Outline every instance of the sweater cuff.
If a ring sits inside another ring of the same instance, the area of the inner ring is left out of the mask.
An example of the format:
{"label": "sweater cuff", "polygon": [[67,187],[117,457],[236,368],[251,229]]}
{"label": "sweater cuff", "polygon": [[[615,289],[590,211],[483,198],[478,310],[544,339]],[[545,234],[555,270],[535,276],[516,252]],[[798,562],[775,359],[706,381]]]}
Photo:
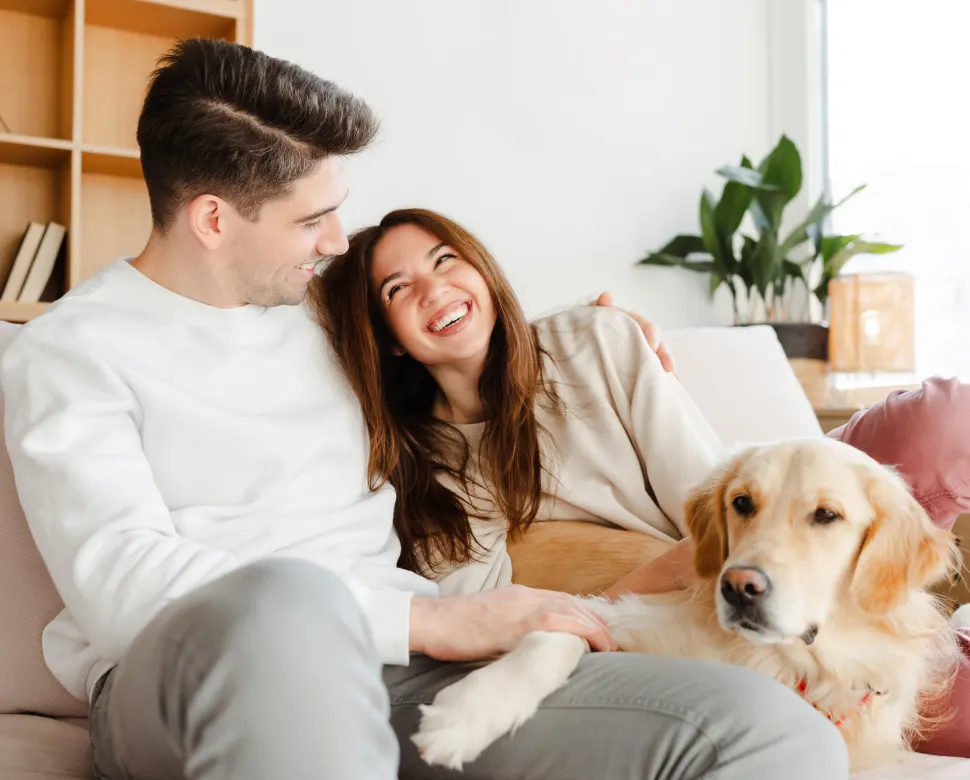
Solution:
{"label": "sweater cuff", "polygon": [[382,663],[386,665],[408,666],[410,657],[410,611],[413,594],[408,591],[388,589],[377,589],[361,588],[357,594],[369,625],[378,654]]}

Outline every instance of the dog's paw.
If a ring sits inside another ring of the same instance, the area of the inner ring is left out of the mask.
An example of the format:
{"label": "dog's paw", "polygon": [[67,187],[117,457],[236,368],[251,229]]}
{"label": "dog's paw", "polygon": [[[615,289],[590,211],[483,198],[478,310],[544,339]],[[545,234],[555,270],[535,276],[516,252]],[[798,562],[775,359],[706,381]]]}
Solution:
{"label": "dog's paw", "polygon": [[533,716],[544,698],[564,684],[587,648],[584,641],[568,634],[533,632],[513,651],[489,665],[473,671],[459,681],[439,691],[431,705],[421,705],[422,719],[416,734],[411,738],[425,762],[458,770],[475,759],[497,739],[514,731]]}
{"label": "dog's paw", "polygon": [[464,764],[474,761],[486,748],[503,735],[512,732],[536,713],[541,697],[528,691],[528,685],[519,684],[518,696],[511,687],[492,673],[495,669],[485,668],[473,672],[462,680],[440,691],[431,705],[420,705],[422,719],[418,730],[411,738],[424,761],[431,765],[440,765],[459,771]]}

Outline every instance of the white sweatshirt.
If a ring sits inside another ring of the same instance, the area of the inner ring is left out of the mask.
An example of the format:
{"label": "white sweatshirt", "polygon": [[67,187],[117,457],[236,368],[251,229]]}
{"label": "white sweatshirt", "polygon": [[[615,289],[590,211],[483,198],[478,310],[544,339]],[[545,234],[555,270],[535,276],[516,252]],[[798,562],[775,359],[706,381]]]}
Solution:
{"label": "white sweatshirt", "polygon": [[[564,413],[554,413],[540,404],[535,413],[543,430],[543,460],[553,474],[544,474],[542,498],[536,520],[580,520],[605,523],[675,542],[687,535],[683,509],[690,491],[719,464],[723,451],[718,437],[676,377],[666,372],[636,322],[618,310],[599,307],[577,307],[535,323],[545,352],[544,369],[564,406]],[[438,579],[442,595],[470,593],[511,584],[513,568],[506,548],[507,522],[496,512],[489,486],[478,469],[478,447],[486,425],[456,425],[470,445],[471,489],[467,494],[448,476],[442,480],[483,517],[472,522],[476,539],[485,550],[471,563],[458,569],[439,566],[433,576]]]}
{"label": "white sweatshirt", "polygon": [[393,490],[367,491],[368,440],[359,405],[328,353],[324,337],[304,306],[214,308],[177,295],[152,282],[121,258],[76,288],[43,315],[22,327],[0,362],[6,436],[19,494],[31,531],[66,607],[43,632],[43,655],[54,676],[77,698],[88,698],[98,677],[120,659],[134,636],[171,600],[254,559],[276,555],[306,558],[340,574],[365,609],[383,663],[408,664],[411,594],[437,596],[436,584],[396,567],[400,546],[392,525]]}

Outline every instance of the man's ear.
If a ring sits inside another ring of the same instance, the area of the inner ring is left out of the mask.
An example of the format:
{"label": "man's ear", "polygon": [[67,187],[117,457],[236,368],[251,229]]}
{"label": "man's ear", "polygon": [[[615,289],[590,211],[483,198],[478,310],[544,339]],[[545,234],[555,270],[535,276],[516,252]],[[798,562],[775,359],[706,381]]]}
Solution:
{"label": "man's ear", "polygon": [[925,511],[912,495],[904,481],[885,467],[867,468],[868,496],[875,516],[859,552],[850,588],[851,593],[860,607],[868,613],[886,614],[905,602],[912,591],[924,589],[947,576],[958,566],[959,552],[952,533],[934,525]]}

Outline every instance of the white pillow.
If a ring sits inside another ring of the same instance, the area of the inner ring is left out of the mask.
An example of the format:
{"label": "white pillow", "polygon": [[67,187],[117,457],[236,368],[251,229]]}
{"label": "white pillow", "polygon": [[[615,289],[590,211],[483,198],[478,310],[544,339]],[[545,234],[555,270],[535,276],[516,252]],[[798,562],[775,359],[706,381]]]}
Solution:
{"label": "white pillow", "polygon": [[742,327],[702,327],[664,331],[663,338],[673,353],[677,375],[729,450],[750,443],[761,443],[790,438],[821,437],[823,432],[809,401],[788,361],[773,329],[765,324]]}

